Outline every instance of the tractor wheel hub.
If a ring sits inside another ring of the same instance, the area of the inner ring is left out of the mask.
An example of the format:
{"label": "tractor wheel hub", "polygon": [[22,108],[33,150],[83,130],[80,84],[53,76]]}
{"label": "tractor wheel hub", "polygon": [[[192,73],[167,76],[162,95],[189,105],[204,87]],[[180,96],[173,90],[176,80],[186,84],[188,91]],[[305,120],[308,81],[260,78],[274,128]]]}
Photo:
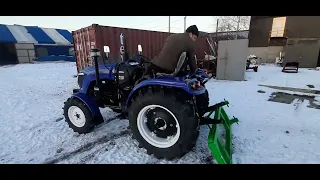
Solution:
{"label": "tractor wheel hub", "polygon": [[149,105],[143,108],[142,108],[138,115],[137,119],[137,123],[138,129],[141,135],[147,142],[156,147],[161,148],[167,148],[173,146],[178,140],[180,136],[180,127],[177,119],[173,113],[169,110],[162,106],[158,105]]}

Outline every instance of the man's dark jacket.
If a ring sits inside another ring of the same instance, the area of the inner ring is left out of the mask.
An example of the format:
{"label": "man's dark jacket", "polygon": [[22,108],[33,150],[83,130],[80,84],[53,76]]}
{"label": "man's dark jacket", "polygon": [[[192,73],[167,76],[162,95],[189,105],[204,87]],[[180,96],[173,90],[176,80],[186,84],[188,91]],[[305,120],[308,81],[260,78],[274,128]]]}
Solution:
{"label": "man's dark jacket", "polygon": [[160,52],[151,62],[157,66],[165,70],[172,72],[174,72],[174,71],[176,67],[180,56],[183,51],[187,52],[187,59],[191,70],[193,70],[197,69],[197,67],[195,57],[195,42],[189,37],[188,33],[180,33],[178,34],[174,34],[169,36]]}

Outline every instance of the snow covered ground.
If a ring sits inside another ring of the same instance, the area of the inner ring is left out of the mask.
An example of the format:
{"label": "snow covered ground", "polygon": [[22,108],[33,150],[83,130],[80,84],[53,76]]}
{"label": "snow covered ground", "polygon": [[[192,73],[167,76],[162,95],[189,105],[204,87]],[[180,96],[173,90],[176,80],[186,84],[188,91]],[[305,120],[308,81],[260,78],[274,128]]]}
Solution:
{"label": "snow covered ground", "polygon": [[[71,77],[77,73],[75,63],[43,63],[41,64],[23,64],[12,66],[0,67],[0,163],[211,163],[212,159],[207,144],[207,137],[208,131],[207,127],[203,126],[196,147],[189,153],[181,159],[172,161],[158,160],[146,154],[145,150],[138,148],[136,141],[131,139],[127,120],[115,119],[116,114],[108,109],[102,109],[102,113],[107,121],[95,129],[91,134],[79,135],[69,129],[63,118],[62,112],[63,102],[71,95],[72,89],[77,87],[76,78]],[[298,74],[291,74],[282,73],[280,67],[267,65],[260,66],[258,72],[246,72],[247,81],[239,82],[234,82],[211,80],[207,85],[210,95],[210,104],[221,102],[224,98],[230,101],[230,107],[225,109],[229,114],[239,118],[239,124],[233,125],[234,143],[234,158],[236,163],[320,163],[320,135],[320,110],[308,108],[308,100],[296,107],[297,102],[290,104],[284,104],[267,101],[272,93],[278,90],[260,86],[258,84],[306,88],[308,84],[314,85],[316,90],[320,90],[319,71],[300,69]],[[258,89],[266,93],[257,93]],[[316,100],[320,100],[317,95]]]}

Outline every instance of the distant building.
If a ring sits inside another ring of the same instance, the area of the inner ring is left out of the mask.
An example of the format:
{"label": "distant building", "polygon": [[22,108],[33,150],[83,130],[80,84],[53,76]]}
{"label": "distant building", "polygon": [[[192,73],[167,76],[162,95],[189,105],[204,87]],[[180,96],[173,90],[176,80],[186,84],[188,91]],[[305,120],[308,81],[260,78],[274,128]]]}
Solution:
{"label": "distant building", "polygon": [[74,57],[72,56],[73,50],[72,35],[70,31],[59,29],[47,28],[43,28],[35,26],[8,25],[0,24],[0,65],[10,64],[25,63],[31,63],[35,60],[42,61],[48,61],[63,60],[74,61]]}
{"label": "distant building", "polygon": [[276,58],[280,56],[280,51],[284,58],[284,62],[292,61],[296,61],[300,63],[301,67],[313,67],[320,66],[319,52],[320,46],[320,16],[251,16],[251,19],[249,31],[249,54],[254,54],[262,59],[261,62],[274,62]]}

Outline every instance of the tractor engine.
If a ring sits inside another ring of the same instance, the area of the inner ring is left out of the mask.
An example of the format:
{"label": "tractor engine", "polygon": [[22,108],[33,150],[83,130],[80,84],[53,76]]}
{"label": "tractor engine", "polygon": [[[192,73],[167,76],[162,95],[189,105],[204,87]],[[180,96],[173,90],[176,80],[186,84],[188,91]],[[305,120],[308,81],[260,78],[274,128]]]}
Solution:
{"label": "tractor engine", "polygon": [[102,96],[100,100],[100,107],[104,107],[105,106],[109,107],[115,111],[117,112],[121,112],[121,108],[122,109],[129,94],[134,87],[136,81],[140,79],[142,77],[143,73],[141,69],[138,64],[134,64],[122,63],[120,65],[119,63],[116,73],[115,72],[116,81],[110,81],[106,80],[106,81],[102,80],[102,84],[101,88]]}
{"label": "tractor engine", "polygon": [[102,84],[101,89],[102,95],[100,101],[102,103],[102,107],[104,107],[104,105],[111,106],[117,106],[118,104],[117,98],[117,94],[115,93],[117,90],[117,84],[115,82],[109,81],[102,81]]}
{"label": "tractor engine", "polygon": [[121,92],[119,92],[122,98],[126,99],[131,91],[134,87],[136,81],[140,79],[143,75],[143,69],[138,65],[140,64],[133,62],[135,63],[128,63],[120,64],[118,68],[118,75],[117,75],[119,90]]}

